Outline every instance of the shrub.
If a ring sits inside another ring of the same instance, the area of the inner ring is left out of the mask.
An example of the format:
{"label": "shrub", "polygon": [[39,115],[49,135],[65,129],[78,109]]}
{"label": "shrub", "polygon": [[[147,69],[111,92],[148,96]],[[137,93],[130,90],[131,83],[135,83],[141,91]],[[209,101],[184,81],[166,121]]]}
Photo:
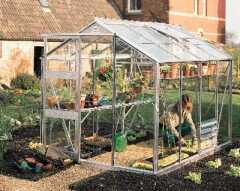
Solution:
{"label": "shrub", "polygon": [[238,166],[231,165],[229,171],[226,172],[227,175],[235,177],[240,177],[240,167]]}
{"label": "shrub", "polygon": [[236,158],[236,159],[240,159],[240,148],[236,148],[238,149],[231,149],[228,155],[229,156]]}
{"label": "shrub", "polygon": [[202,173],[193,172],[189,172],[189,174],[183,178],[189,180],[197,184],[201,184],[202,183],[201,174]]}
{"label": "shrub", "polygon": [[6,105],[12,102],[14,96],[13,95],[11,92],[3,90],[1,90],[0,93],[0,104],[2,105]]}
{"label": "shrub", "polygon": [[213,161],[208,161],[206,164],[207,167],[217,169],[222,165],[222,162],[220,158],[217,159]]}
{"label": "shrub", "polygon": [[40,83],[39,79],[35,76],[27,74],[20,74],[20,75],[16,77],[16,78],[11,81],[11,85],[12,87],[26,90],[35,89],[39,89],[40,87]]}
{"label": "shrub", "polygon": [[5,152],[7,144],[7,140],[8,141],[12,139],[11,130],[12,132],[11,123],[11,118],[6,116],[2,114],[0,116],[0,160],[2,157],[2,153]]}

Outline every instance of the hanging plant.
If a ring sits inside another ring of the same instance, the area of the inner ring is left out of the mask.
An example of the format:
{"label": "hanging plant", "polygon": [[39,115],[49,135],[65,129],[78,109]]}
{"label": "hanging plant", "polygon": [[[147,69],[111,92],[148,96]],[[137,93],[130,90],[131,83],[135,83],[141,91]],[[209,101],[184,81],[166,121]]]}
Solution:
{"label": "hanging plant", "polygon": [[107,81],[112,79],[112,72],[113,74],[112,67],[110,66],[102,66],[104,67],[99,67],[99,69],[97,71],[97,76],[99,80],[103,81]]}

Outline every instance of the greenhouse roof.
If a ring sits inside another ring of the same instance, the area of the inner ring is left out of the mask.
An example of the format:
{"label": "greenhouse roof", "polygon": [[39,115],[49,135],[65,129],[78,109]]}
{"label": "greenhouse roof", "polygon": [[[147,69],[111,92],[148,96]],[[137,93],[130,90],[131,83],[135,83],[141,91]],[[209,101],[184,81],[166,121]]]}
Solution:
{"label": "greenhouse roof", "polygon": [[191,33],[184,30],[181,27],[168,24],[153,22],[144,22],[121,20],[114,20],[110,19],[96,18],[94,22],[89,25],[82,30],[81,30],[80,34],[90,34],[95,35],[114,34],[121,39],[133,47],[158,63],[179,62],[209,61],[219,61],[230,60],[233,58],[223,50],[218,48],[211,44],[195,36]]}

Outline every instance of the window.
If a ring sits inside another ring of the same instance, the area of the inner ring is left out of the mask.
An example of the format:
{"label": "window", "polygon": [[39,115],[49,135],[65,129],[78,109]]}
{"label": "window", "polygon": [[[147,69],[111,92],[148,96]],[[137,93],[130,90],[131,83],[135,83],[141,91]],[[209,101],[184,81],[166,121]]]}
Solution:
{"label": "window", "polygon": [[39,46],[35,46],[34,49],[34,72],[37,77],[40,77],[41,75],[41,57],[43,56],[44,48],[44,47]]}
{"label": "window", "polygon": [[141,12],[142,5],[141,4],[141,0],[128,0],[128,12]]}
{"label": "window", "polygon": [[194,14],[197,15],[199,14],[199,0],[194,0]]}

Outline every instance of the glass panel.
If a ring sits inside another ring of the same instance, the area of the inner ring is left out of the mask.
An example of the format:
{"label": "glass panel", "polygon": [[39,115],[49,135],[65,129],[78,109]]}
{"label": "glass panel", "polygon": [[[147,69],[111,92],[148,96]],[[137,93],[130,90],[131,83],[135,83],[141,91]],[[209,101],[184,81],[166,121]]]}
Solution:
{"label": "glass panel", "polygon": [[[116,77],[116,85],[117,101],[116,110],[117,114],[116,121],[117,128],[114,136],[115,144],[115,165],[124,167],[148,170],[152,170],[153,146],[153,130],[154,128],[153,123],[154,119],[153,106],[154,95],[153,84],[153,72],[152,63],[148,60],[139,52],[133,49],[130,50],[132,57],[129,59],[119,61],[118,59],[116,69],[117,72]],[[119,48],[118,54],[121,50]],[[121,46],[125,46],[122,43]]]}
{"label": "glass panel", "polygon": [[[229,115],[229,85],[229,81],[230,77],[229,74],[230,64],[227,62],[219,62],[218,69],[219,80],[218,84],[218,93],[219,91],[218,98],[218,103],[219,123],[219,129],[218,142],[221,143],[228,141],[228,135]],[[233,104],[233,107],[235,111],[233,114],[233,118],[233,120],[235,116],[234,115],[236,115],[236,105]],[[235,125],[236,123],[236,118],[234,121]]]}

